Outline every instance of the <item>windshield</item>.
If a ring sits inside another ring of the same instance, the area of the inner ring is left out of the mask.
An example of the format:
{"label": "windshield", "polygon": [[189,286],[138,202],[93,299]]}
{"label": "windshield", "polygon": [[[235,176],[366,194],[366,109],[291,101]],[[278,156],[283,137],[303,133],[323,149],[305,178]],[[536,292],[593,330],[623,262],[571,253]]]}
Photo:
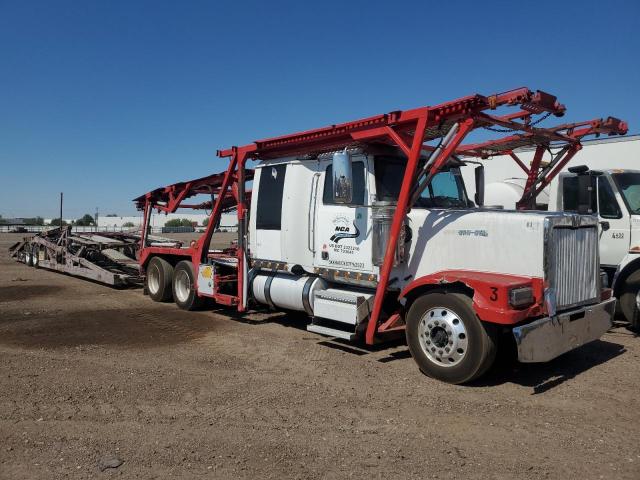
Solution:
{"label": "windshield", "polygon": [[[469,206],[461,174],[458,168],[440,172],[434,176],[430,184],[422,193],[415,206],[419,208],[465,208]],[[378,156],[375,161],[377,200],[394,201],[398,198],[406,164],[405,160],[392,157]]]}
{"label": "windshield", "polygon": [[640,172],[626,172],[624,173],[617,173],[612,175],[615,182],[624,199],[625,203],[631,214],[640,214]]}

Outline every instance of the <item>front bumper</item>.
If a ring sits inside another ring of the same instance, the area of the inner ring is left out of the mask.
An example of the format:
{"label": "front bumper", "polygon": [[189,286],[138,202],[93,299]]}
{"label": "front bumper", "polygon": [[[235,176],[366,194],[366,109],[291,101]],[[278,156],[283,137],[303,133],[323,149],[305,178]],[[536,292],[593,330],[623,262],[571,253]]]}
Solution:
{"label": "front bumper", "polygon": [[600,303],[560,313],[553,317],[547,317],[513,328],[513,333],[517,345],[519,361],[529,363],[549,361],[566,352],[598,339],[611,327],[616,301],[614,297]]}

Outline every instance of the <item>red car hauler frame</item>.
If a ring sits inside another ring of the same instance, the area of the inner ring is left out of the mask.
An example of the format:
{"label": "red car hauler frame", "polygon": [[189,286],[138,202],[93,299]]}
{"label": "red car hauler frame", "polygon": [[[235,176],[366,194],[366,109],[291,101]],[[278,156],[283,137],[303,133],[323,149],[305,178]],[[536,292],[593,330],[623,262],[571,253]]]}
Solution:
{"label": "red car hauler frame", "polygon": [[[271,159],[296,155],[318,154],[350,147],[381,143],[399,148],[406,157],[406,166],[384,259],[379,271],[372,311],[366,328],[365,341],[372,345],[378,334],[402,329],[400,312],[393,314],[382,323],[380,318],[384,297],[387,292],[397,244],[405,216],[435,174],[442,170],[453,156],[486,157],[508,153],[529,177],[523,195],[518,205],[520,209],[533,208],[536,196],[581,148],[580,139],[587,135],[609,135],[626,134],[627,128],[625,122],[612,118],[562,125],[552,128],[537,128],[539,121],[551,115],[564,116],[565,108],[552,94],[520,88],[503,93],[487,96],[476,94],[437,105],[387,113],[350,122],[258,141],[242,146],[218,151],[218,157],[230,159],[227,169],[222,173],[157,189],[135,199],[138,208],[144,211],[144,224],[140,247],[139,262],[143,273],[151,257],[188,259],[196,266],[210,259],[225,266],[224,274],[216,278],[213,293],[195,295],[212,298],[218,303],[235,307],[241,312],[247,308],[247,278],[249,263],[247,241],[249,192],[245,190],[245,183],[252,178],[253,172],[246,168],[246,161]],[[211,209],[208,226],[199,239],[186,247],[149,242],[147,236],[151,211],[171,213],[180,208]],[[238,239],[235,247],[222,251],[210,251],[209,244],[224,209],[236,209],[238,221]],[[478,128],[482,128],[511,134],[500,139],[473,144],[462,144],[469,133]],[[528,145],[537,146],[536,156],[528,168],[512,150]],[[211,201],[195,205],[186,203],[187,199],[198,194],[211,195]],[[549,163],[543,164],[541,155],[552,146],[561,147]],[[427,152],[429,159],[419,170],[419,159]],[[497,114],[496,110],[508,108],[516,111]],[[543,115],[538,121],[533,121],[534,115]],[[436,146],[427,144],[439,140]]]}

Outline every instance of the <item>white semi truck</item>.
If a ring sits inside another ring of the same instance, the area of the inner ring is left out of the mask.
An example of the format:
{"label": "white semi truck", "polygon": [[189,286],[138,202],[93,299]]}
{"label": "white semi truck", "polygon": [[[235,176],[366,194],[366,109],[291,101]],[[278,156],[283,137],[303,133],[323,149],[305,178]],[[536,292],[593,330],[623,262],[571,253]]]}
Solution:
{"label": "white semi truck", "polygon": [[[592,213],[598,217],[600,228],[600,265],[607,274],[608,284],[613,290],[621,312],[634,329],[640,328],[639,308],[640,304],[640,135],[589,140],[583,142],[581,151],[571,164],[565,166],[563,170],[538,196],[536,202],[538,208],[551,211],[577,212],[582,208],[583,213]],[[485,199],[487,205],[501,206],[508,209],[515,209],[516,203],[520,198],[527,178],[509,155],[492,157],[484,162],[492,167],[487,169]],[[527,164],[533,160],[534,150],[517,151],[518,157]],[[581,190],[580,186],[581,176],[593,193],[580,199]],[[473,172],[465,172],[466,178],[471,178]]]}
{"label": "white semi truck", "polygon": [[[529,120],[539,114],[563,115],[565,109],[552,95],[523,88],[495,95],[475,95],[433,106],[394,112],[337,125],[254,142],[218,152],[219,157],[230,159],[226,172],[155,189],[135,200],[148,225],[152,211],[172,213],[181,208],[212,210],[205,234],[189,243],[154,241],[143,227],[139,262],[146,279],[146,290],[154,301],[174,301],[181,309],[201,308],[205,299],[243,311],[255,307],[306,312],[311,319],[306,329],[319,334],[373,344],[392,334],[404,333],[413,358],[424,373],[446,382],[461,383],[480,377],[493,364],[501,336],[514,342],[521,362],[544,362],[601,337],[611,325],[616,300],[602,287],[598,251],[598,226],[596,217],[574,213],[518,212],[482,208],[483,169],[478,167],[474,180],[479,193],[471,200],[454,154],[472,130],[488,125],[518,129],[517,145],[563,141],[569,153],[579,149],[581,137],[594,133],[625,134],[624,122],[596,122],[584,131],[566,124],[552,129],[534,128]],[[237,244],[225,250],[213,250],[209,243],[223,209],[236,208],[239,226]],[[515,142],[507,138],[503,145],[512,148]],[[249,162],[256,162],[254,170],[244,167]],[[253,180],[251,192],[245,191],[249,180]],[[188,199],[205,195],[199,202]]]}

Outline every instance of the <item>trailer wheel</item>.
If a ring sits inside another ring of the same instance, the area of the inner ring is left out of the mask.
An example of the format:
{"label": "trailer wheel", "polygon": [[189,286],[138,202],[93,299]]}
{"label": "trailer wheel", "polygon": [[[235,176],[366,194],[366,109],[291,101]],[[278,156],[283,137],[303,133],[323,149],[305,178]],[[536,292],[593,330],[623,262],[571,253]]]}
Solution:
{"label": "trailer wheel", "polygon": [[495,360],[496,352],[496,339],[494,330],[489,325],[485,326],[478,318],[472,308],[471,299],[464,294],[438,291],[428,293],[416,299],[411,306],[407,316],[406,337],[411,354],[422,372],[431,377],[448,383],[457,384],[468,382],[479,377],[489,369]]}
{"label": "trailer wheel", "polygon": [[173,278],[173,297],[175,302],[181,309],[188,310],[196,310],[202,307],[205,300],[197,296],[195,286],[196,279],[192,262],[187,260],[183,260],[178,263],[175,268]]}
{"label": "trailer wheel", "polygon": [[172,280],[174,272],[173,266],[167,261],[160,257],[153,257],[149,262],[146,270],[145,287],[150,296],[154,301],[161,302],[167,302],[172,300]]}
{"label": "trailer wheel", "polygon": [[26,245],[24,248],[24,263],[28,266],[33,266],[33,262],[32,247],[31,245]]}
{"label": "trailer wheel", "polygon": [[631,328],[637,331],[640,329],[640,270],[638,270],[629,275],[624,282],[619,300],[620,309],[626,321],[630,323]]}
{"label": "trailer wheel", "polygon": [[32,265],[36,268],[40,267],[39,266],[39,246],[35,243],[32,248],[31,257],[32,255]]}

